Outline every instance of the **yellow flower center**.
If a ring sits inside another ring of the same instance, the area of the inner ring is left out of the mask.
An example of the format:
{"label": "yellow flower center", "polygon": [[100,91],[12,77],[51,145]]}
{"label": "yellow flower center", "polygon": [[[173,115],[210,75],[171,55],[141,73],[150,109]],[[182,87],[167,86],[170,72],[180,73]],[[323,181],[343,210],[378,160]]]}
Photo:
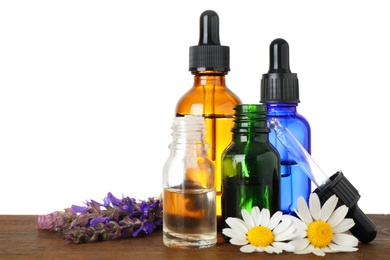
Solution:
{"label": "yellow flower center", "polygon": [[272,232],[269,228],[261,226],[257,226],[250,229],[247,234],[247,239],[249,243],[255,246],[260,247],[258,246],[264,247],[269,246],[274,240],[274,236]]}
{"label": "yellow flower center", "polygon": [[307,233],[308,238],[312,245],[313,245],[320,248],[327,246],[332,240],[333,236],[333,231],[330,225],[327,223],[323,221],[314,221],[308,226]]}

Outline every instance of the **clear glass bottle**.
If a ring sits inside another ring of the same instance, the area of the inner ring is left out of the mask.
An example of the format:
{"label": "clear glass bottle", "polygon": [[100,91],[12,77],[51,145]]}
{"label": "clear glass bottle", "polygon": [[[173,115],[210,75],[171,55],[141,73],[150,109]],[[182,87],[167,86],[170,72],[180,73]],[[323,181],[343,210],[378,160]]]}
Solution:
{"label": "clear glass bottle", "polygon": [[222,172],[223,176],[222,197],[222,214],[225,227],[227,227],[225,221],[229,217],[241,217],[241,210],[246,208],[250,213],[254,206],[258,206],[260,209],[265,208],[269,209],[272,214],[279,210],[280,196],[280,161],[279,154],[269,141],[268,136],[270,129],[267,127],[266,106],[261,104],[238,104],[235,109],[235,121],[231,143],[225,150],[222,157]]}
{"label": "clear glass bottle", "polygon": [[221,189],[222,185],[221,162],[221,157],[224,150],[231,141],[231,129],[234,125],[233,120],[234,109],[235,105],[241,103],[240,99],[226,86],[225,77],[230,69],[229,64],[229,46],[220,46],[219,35],[219,18],[216,12],[208,10],[201,14],[200,21],[200,34],[199,45],[190,47],[190,54],[189,69],[194,76],[194,83],[192,88],[180,98],[176,106],[176,116],[193,115],[204,116],[206,123],[206,141],[210,146],[208,155],[215,165],[215,182],[217,195],[216,206],[216,212],[219,225],[221,221]]}
{"label": "clear glass bottle", "polygon": [[173,123],[173,140],[170,146],[170,155],[163,168],[163,241],[166,246],[178,248],[204,248],[214,246],[217,240],[217,225],[215,201],[216,197],[214,178],[214,166],[207,156],[207,152],[208,146],[205,142],[204,131],[205,133],[205,123],[203,117],[189,116],[183,117],[175,117]]}
{"label": "clear glass bottle", "polygon": [[[266,104],[268,112],[268,118],[277,118],[281,124],[289,129],[307,151],[310,155],[311,149],[311,130],[308,121],[296,111],[299,101],[299,88],[297,74],[290,71],[289,60],[289,44],[283,39],[278,38],[271,42],[270,47],[270,65],[268,73],[263,75],[261,82],[261,95],[260,102]],[[311,192],[311,181],[280,142],[272,131],[269,136],[271,142],[280,154],[281,162],[281,211],[285,214],[295,214],[295,209],[298,209],[297,204],[297,199],[301,196],[308,201],[309,196]]]}

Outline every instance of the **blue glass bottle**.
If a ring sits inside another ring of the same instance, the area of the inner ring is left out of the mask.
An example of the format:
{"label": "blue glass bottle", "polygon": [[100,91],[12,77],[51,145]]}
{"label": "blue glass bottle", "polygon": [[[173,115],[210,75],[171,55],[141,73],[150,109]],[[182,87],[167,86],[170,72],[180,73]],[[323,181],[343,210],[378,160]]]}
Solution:
{"label": "blue glass bottle", "polygon": [[[289,65],[289,44],[283,39],[278,38],[271,42],[270,47],[270,65],[268,73],[264,74],[261,81],[261,97],[260,102],[266,104],[268,113],[267,115],[269,119],[276,117],[284,127],[288,128],[306,150],[311,154],[311,130],[308,121],[296,111],[299,101],[299,87],[297,73],[291,73]],[[280,207],[282,212],[286,214],[295,214],[294,209],[298,209],[297,204],[297,199],[301,196],[308,201],[309,196],[311,192],[311,181],[301,169],[285,148],[277,139],[274,132],[272,130],[269,134],[269,139],[280,155],[281,162],[280,173],[281,178],[280,191]]]}

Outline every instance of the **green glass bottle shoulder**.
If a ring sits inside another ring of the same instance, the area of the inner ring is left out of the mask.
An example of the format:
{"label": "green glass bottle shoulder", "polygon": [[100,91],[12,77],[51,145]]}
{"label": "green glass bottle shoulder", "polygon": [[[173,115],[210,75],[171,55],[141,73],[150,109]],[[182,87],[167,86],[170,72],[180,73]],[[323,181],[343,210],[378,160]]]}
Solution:
{"label": "green glass bottle shoulder", "polygon": [[259,177],[263,178],[268,175],[279,178],[280,166],[280,158],[275,148],[268,144],[258,144],[254,143],[250,145],[243,143],[232,143],[225,151],[222,157],[223,179],[229,178],[250,179],[255,179]]}

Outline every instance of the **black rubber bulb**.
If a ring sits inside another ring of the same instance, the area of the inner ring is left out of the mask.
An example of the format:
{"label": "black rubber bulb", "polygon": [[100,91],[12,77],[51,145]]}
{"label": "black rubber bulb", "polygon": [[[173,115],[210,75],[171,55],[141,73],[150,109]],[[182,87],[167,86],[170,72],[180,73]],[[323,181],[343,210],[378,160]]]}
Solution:
{"label": "black rubber bulb", "polygon": [[270,45],[270,65],[268,73],[291,73],[289,63],[289,47],[288,42],[283,39],[280,38],[273,40]]}
{"label": "black rubber bulb", "polygon": [[209,10],[207,10],[202,13],[200,17],[200,30],[199,41],[198,45],[220,45],[219,34],[219,19],[218,15],[215,11]]}

